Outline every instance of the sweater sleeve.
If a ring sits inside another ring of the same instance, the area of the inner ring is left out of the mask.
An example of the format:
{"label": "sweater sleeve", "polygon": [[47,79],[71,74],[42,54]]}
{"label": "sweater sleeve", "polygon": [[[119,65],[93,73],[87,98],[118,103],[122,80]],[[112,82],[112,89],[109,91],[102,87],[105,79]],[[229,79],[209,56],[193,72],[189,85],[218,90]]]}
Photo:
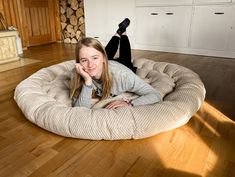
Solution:
{"label": "sweater sleeve", "polygon": [[125,91],[131,92],[136,94],[140,96],[139,97],[135,99],[133,99],[131,103],[135,106],[137,106],[151,104],[162,101],[163,98],[162,97],[158,90],[155,89],[150,85],[140,78],[135,74],[131,71],[126,71],[128,72],[122,72],[120,80],[121,80],[122,89]]}
{"label": "sweater sleeve", "polygon": [[91,108],[92,91],[92,86],[88,86],[84,84],[82,88],[81,92],[78,97],[77,99],[73,100],[73,106],[76,107],[76,106],[83,107]]}

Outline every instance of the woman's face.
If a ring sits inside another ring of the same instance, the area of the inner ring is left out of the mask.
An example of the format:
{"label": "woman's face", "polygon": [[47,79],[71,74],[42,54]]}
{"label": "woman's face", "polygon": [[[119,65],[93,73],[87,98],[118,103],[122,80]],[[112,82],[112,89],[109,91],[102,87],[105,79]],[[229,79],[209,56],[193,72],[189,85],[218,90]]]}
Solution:
{"label": "woman's face", "polygon": [[79,54],[80,58],[79,57],[80,64],[84,67],[83,69],[92,77],[96,79],[100,79],[101,77],[102,72],[103,68],[103,64],[105,61],[103,54],[99,51],[92,47],[83,46],[80,50]]}

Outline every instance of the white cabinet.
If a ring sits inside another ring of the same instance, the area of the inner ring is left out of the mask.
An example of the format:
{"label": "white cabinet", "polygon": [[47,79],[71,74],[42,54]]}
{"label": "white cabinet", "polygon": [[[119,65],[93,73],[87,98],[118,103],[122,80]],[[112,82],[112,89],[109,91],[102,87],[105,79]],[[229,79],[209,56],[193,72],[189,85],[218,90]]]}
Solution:
{"label": "white cabinet", "polygon": [[112,35],[114,35],[118,27],[118,25],[123,19],[127,17],[131,20],[131,24],[130,27],[128,27],[127,31],[130,38],[131,43],[133,43],[134,24],[134,20],[135,20],[134,16],[135,12],[134,8],[135,6],[135,1],[133,0],[127,0],[129,1],[123,0],[116,1],[114,0],[84,0],[84,6],[85,26],[86,36],[99,38],[98,39],[104,44],[108,42]]}
{"label": "white cabinet", "polygon": [[223,6],[220,5],[216,6],[199,6],[195,7],[194,15],[193,20],[192,26],[191,47],[193,48],[200,49],[217,50],[224,51],[228,50],[230,44],[229,43],[230,37],[232,37],[232,28],[233,10],[231,6]]}
{"label": "white cabinet", "polygon": [[85,24],[86,36],[96,37],[105,45],[116,31],[119,23],[126,17],[130,18],[131,22],[130,27],[128,27],[127,32],[133,49],[138,49],[185,53],[190,54],[195,54],[213,56],[235,58],[235,0],[152,0],[97,0],[84,0]]}
{"label": "white cabinet", "polygon": [[136,43],[146,45],[156,45],[172,47],[188,47],[188,42],[190,26],[192,7],[188,6],[177,6],[175,7],[137,7],[136,12]]}

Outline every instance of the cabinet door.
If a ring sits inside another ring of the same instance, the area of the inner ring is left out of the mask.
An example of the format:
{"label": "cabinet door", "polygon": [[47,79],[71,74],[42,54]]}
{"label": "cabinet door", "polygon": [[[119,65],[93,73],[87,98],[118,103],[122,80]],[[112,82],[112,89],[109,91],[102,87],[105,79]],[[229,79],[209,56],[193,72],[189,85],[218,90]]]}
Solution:
{"label": "cabinet door", "polygon": [[144,7],[138,7],[136,10],[136,43],[142,44],[146,44],[155,45],[160,44],[160,20],[162,20],[162,16],[160,12],[160,9],[151,7],[148,8]]}
{"label": "cabinet door", "polygon": [[105,37],[105,29],[107,18],[107,17],[106,13],[104,9],[107,9],[107,5],[106,0],[84,0],[84,10],[85,22],[85,26],[86,36],[90,37],[94,37],[98,38],[102,41]]}
{"label": "cabinet door", "polygon": [[228,46],[229,36],[231,32],[231,26],[232,10],[231,6],[196,6],[195,9],[192,27],[192,31],[191,46],[192,48],[203,49],[208,49],[225,51],[226,50]]}
{"label": "cabinet door", "polygon": [[24,5],[23,12],[21,12],[25,14],[24,22],[26,31],[24,32],[27,42],[26,46],[32,46],[39,45],[47,43],[55,42],[56,41],[55,22],[54,12],[53,8],[54,4],[53,0],[39,0],[41,1],[35,0],[24,0],[23,3]]}
{"label": "cabinet door", "polygon": [[174,7],[137,7],[136,32],[136,43],[140,44],[149,45],[154,45],[172,47],[188,47],[188,41],[190,25],[191,14],[192,8],[187,6],[184,7],[178,6]]}

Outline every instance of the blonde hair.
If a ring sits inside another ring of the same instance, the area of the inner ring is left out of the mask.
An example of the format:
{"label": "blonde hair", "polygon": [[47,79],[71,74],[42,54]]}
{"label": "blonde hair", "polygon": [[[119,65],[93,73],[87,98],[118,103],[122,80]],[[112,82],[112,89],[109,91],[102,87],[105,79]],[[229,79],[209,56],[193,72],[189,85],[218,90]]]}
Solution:
{"label": "blonde hair", "polygon": [[[82,38],[77,44],[76,49],[76,54],[75,52],[76,58],[76,63],[79,63],[80,55],[80,51],[83,46],[90,47],[91,47],[102,53],[103,57],[104,57],[103,68],[101,76],[102,86],[103,84],[102,91],[102,95],[101,100],[105,99],[105,98],[109,97],[109,96],[111,92],[112,82],[112,78],[108,68],[108,60],[107,55],[101,43],[97,40],[93,38],[87,37],[86,38]],[[71,77],[70,94],[70,99],[75,98],[80,94],[82,87],[84,83],[84,80],[77,72],[73,72],[73,77]]]}

